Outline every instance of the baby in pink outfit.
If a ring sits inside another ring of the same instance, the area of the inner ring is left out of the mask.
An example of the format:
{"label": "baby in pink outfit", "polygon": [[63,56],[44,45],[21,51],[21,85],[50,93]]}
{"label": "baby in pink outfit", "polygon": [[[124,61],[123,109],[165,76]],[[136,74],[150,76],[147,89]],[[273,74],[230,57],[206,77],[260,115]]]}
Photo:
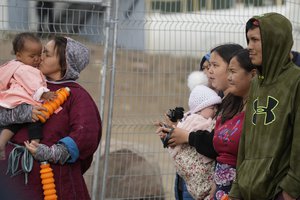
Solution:
{"label": "baby in pink outfit", "polygon": [[[192,195],[194,199],[208,199],[209,194],[212,184],[212,180],[214,168],[214,164],[213,160],[198,153],[195,148],[187,144],[184,144],[175,146],[174,148],[168,147],[168,151],[172,158],[176,170],[180,177],[183,178],[186,184],[188,192]],[[189,131],[190,132],[195,132],[199,130],[205,130],[210,132],[214,129],[215,123],[215,117],[217,109],[217,105],[221,103],[221,99],[215,91],[208,87],[208,80],[206,75],[202,72],[195,72],[189,76],[189,80],[195,78],[200,78],[196,82],[197,85],[189,85],[191,92],[189,98],[189,110],[177,124],[176,126]]]}
{"label": "baby in pink outfit", "polygon": [[[42,51],[42,45],[39,38],[30,33],[20,33],[15,38],[13,42],[13,49],[16,59],[8,62],[1,66],[0,67],[0,109],[11,109],[21,104],[41,105],[42,100],[52,100],[55,96],[55,92],[50,92],[47,87],[46,80],[42,73],[37,69],[39,65]],[[0,160],[6,159],[4,150],[7,143],[11,138],[23,125],[19,124],[15,124],[5,127],[0,127],[3,129],[0,135]],[[42,137],[42,126],[41,122],[37,122],[28,124],[29,134],[29,139],[39,142]]]}

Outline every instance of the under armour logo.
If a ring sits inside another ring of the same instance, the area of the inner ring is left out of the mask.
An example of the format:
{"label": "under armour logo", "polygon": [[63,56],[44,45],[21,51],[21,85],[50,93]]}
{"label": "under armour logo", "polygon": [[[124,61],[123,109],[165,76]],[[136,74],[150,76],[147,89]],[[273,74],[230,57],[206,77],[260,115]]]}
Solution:
{"label": "under armour logo", "polygon": [[257,115],[264,115],[264,124],[267,125],[271,124],[274,120],[275,122],[276,117],[273,111],[278,104],[279,101],[273,97],[272,96],[268,96],[267,102],[267,106],[258,106],[258,98],[254,100],[253,104],[254,114],[253,112],[252,122],[255,126],[256,124]]}

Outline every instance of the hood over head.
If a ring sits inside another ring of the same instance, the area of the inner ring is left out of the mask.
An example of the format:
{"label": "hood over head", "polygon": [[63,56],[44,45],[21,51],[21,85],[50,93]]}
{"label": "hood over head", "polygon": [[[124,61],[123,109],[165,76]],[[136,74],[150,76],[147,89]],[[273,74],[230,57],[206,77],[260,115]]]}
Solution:
{"label": "hood over head", "polygon": [[79,77],[80,72],[89,64],[89,49],[81,43],[72,39],[66,36],[67,42],[65,54],[66,56],[66,61],[67,65],[66,72],[62,79],[60,80],[77,80]]}
{"label": "hood over head", "polygon": [[[290,56],[291,49],[293,45],[292,26],[290,21],[282,15],[278,13],[268,13],[257,16],[252,17],[254,18],[249,19],[246,25],[246,35],[250,28],[254,25],[260,28],[262,47],[262,72],[261,77],[263,77],[263,83],[268,84],[276,81],[278,77],[289,65],[291,63]],[[248,38],[247,39],[247,43],[249,43]]]}
{"label": "hood over head", "polygon": [[202,58],[200,63],[200,67],[199,70],[202,71],[204,70],[203,67],[204,62],[207,61],[209,62],[210,58],[210,53],[205,54]]}

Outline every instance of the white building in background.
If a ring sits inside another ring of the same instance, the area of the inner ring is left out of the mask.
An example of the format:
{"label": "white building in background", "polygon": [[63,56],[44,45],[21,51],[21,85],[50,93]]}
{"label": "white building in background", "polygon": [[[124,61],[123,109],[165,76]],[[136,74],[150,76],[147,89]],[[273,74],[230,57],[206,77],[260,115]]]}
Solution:
{"label": "white building in background", "polygon": [[[296,0],[187,0],[119,0],[118,27],[118,38],[117,43],[119,47],[134,50],[142,50],[153,53],[163,53],[181,55],[192,55],[196,56],[207,51],[218,44],[226,42],[232,42],[239,43],[245,46],[245,23],[251,16],[269,12],[277,12],[283,14],[292,21],[294,29],[294,38],[295,42],[294,49],[300,50],[300,15],[298,11],[300,10],[300,2]],[[104,20],[104,11],[98,8],[105,5],[106,0],[49,0],[55,2],[55,6],[54,10],[56,22],[56,32],[62,31],[71,34],[78,34],[88,38],[94,42],[103,42],[105,25]],[[37,1],[19,0],[0,0],[0,30],[15,31],[37,31],[38,21],[35,6]],[[79,8],[83,6],[84,12],[73,11],[74,8]],[[83,22],[82,26],[76,26],[80,21]],[[45,28],[46,34],[50,30]],[[77,5],[82,2],[83,4]]]}
{"label": "white building in background", "polygon": [[268,12],[274,12],[281,13],[292,21],[294,30],[294,49],[300,50],[300,13],[294,11],[300,10],[295,8],[296,5],[291,5],[287,4],[279,6],[249,7],[237,7],[229,9],[215,10],[206,10],[201,12],[185,13],[174,13],[162,14],[158,13],[146,16],[146,21],[152,19],[153,23],[146,24],[145,30],[149,30],[145,34],[146,42],[145,49],[156,51],[166,52],[170,51],[179,54],[186,54],[187,53],[199,55],[196,51],[201,51],[204,53],[213,47],[226,42],[234,42],[246,46],[245,29],[245,24],[250,17]]}
{"label": "white building in background", "polygon": [[[294,41],[295,39],[294,49],[300,51],[300,2],[297,0],[206,0],[152,0],[150,1],[145,1],[145,6],[146,10],[143,21],[144,43],[143,49],[149,52],[158,53],[168,53],[179,55],[191,55],[198,56],[205,53],[213,47],[226,42],[234,42],[246,46],[245,31],[245,24],[248,19],[253,16],[268,12],[277,12],[282,14],[291,20],[294,28]],[[130,47],[130,45],[136,45],[135,38],[135,33],[131,32],[133,40],[127,40],[125,47]],[[123,34],[127,30],[121,27],[119,31]],[[136,20],[132,20],[130,24],[138,24]],[[135,14],[128,19],[134,19]],[[134,30],[140,31],[140,29],[136,28]]]}
{"label": "white building in background", "polygon": [[[294,49],[300,50],[300,4],[299,0],[144,0],[138,0],[124,1],[120,1],[119,18],[118,43],[121,47],[133,49],[144,50],[148,52],[173,54],[180,55],[190,55],[199,56],[199,54],[204,53],[220,43],[229,42],[235,42],[246,46],[245,33],[245,24],[248,19],[253,16],[268,12],[277,12],[282,14],[291,20],[294,28],[294,38],[295,42]],[[134,3],[134,6],[129,7],[128,2]],[[128,10],[130,10],[130,15],[125,16]]]}

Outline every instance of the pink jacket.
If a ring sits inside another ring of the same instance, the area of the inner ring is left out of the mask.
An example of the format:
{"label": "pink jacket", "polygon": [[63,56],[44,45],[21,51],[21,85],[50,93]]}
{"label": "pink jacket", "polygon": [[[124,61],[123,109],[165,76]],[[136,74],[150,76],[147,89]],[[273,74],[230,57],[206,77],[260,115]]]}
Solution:
{"label": "pink jacket", "polygon": [[[199,130],[206,130],[210,132],[214,129],[215,124],[215,120],[210,119],[212,118],[207,119],[202,116],[198,114],[190,114],[189,116],[185,116],[177,125],[178,128],[181,128],[190,132],[193,132]],[[176,147],[172,148],[168,148],[168,150],[171,155],[175,160],[178,159],[180,160],[182,155],[186,157],[191,154],[194,153],[202,157],[205,163],[208,163],[212,161],[212,159],[200,154],[196,151],[194,147],[190,147],[187,143],[182,145],[177,145]],[[177,154],[181,154],[180,156]],[[186,152],[181,152],[184,151]]]}
{"label": "pink jacket", "polygon": [[39,105],[41,96],[43,93],[49,91],[47,88],[46,80],[43,74],[37,69],[31,66],[23,64],[23,63],[15,60],[11,60],[0,67],[0,106],[6,108],[13,108],[23,103],[34,105]]}

